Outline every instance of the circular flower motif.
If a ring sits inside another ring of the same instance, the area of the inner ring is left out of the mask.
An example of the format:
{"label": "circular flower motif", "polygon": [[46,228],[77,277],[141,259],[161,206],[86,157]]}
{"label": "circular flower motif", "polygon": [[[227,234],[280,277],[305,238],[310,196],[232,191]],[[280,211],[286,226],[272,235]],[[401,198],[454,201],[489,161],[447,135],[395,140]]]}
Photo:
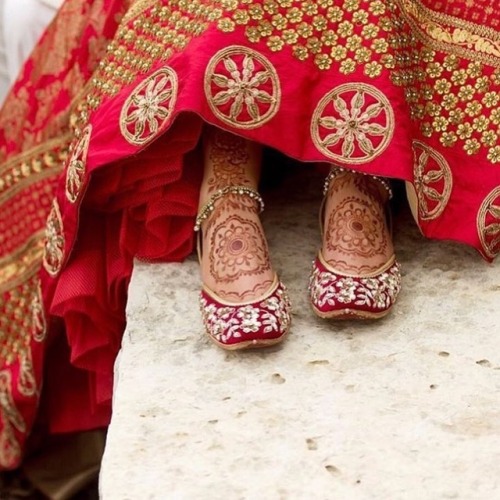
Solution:
{"label": "circular flower motif", "polygon": [[208,103],[215,116],[224,123],[236,128],[245,129],[250,129],[259,127],[270,120],[278,112],[281,96],[281,91],[279,79],[275,69],[268,59],[257,52],[242,46],[231,46],[218,52],[209,62],[205,76],[205,92]]}
{"label": "circular flower motif", "polygon": [[344,164],[362,164],[371,161],[385,150],[389,144],[394,132],[394,114],[388,99],[377,89],[371,85],[360,83],[351,83],[338,86],[323,97],[319,103],[313,115],[311,126],[311,134],[313,142],[320,152],[329,158]]}
{"label": "circular flower motif", "polygon": [[493,259],[500,253],[500,186],[491,192],[486,198],[482,204],[478,213],[477,220],[477,229],[483,248],[485,255]]}
{"label": "circular flower motif", "polygon": [[83,184],[83,180],[85,175],[87,155],[89,146],[92,129],[90,123],[83,131],[82,135],[76,144],[69,160],[66,175],[66,197],[72,204],[77,200]]}
{"label": "circular flower motif", "polygon": [[46,271],[53,277],[57,275],[61,269],[64,257],[65,242],[64,238],[62,218],[57,200],[55,198],[47,220],[45,232],[45,239],[43,261],[43,265]]}
{"label": "circular flower motif", "polygon": [[446,207],[450,197],[453,185],[453,180],[452,173],[447,161],[439,152],[420,141],[413,141],[414,167],[414,183],[418,199],[418,203],[419,215],[422,220],[431,220],[440,216]]}
{"label": "circular flower motif", "polygon": [[125,139],[133,145],[144,145],[156,137],[169,119],[176,102],[178,89],[177,75],[170,67],[164,67],[154,73],[138,85],[126,101],[122,109],[120,117],[120,130]]}

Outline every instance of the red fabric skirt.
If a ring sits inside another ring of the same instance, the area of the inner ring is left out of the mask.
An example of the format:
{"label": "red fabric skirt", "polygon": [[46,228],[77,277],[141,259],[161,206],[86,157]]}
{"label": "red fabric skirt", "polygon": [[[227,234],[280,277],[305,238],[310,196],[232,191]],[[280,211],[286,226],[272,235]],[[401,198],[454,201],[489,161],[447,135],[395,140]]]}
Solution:
{"label": "red fabric skirt", "polygon": [[[43,416],[54,433],[103,426],[109,421],[113,365],[124,329],[127,289],[135,257],[156,261],[178,261],[190,253],[202,166],[197,146],[205,124],[210,124],[271,147],[304,162],[327,162],[368,173],[406,180],[421,231],[431,238],[450,239],[472,245],[489,261],[500,252],[500,33],[493,0],[434,2],[430,0],[195,0],[137,0],[130,7],[113,0],[68,0],[29,61],[0,116],[3,138],[1,175],[28,172],[26,182],[1,199],[2,263],[19,265],[5,280],[0,273],[3,311],[10,323],[0,338],[0,349],[10,356],[0,359],[0,467],[12,468],[21,461],[23,444],[34,421],[43,378]],[[13,219],[22,230],[6,232]],[[65,39],[69,18],[72,24],[72,38]],[[38,235],[46,217],[45,239]],[[29,320],[20,318],[20,302]],[[36,198],[36,217],[30,215]]]}

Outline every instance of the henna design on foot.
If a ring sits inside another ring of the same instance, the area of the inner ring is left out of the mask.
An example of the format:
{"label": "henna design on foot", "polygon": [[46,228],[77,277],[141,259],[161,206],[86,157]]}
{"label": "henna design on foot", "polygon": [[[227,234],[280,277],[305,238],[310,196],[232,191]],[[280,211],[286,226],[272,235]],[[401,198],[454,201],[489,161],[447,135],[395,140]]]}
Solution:
{"label": "henna design on foot", "polygon": [[329,188],[328,195],[326,229],[323,243],[324,257],[331,266],[343,272],[359,275],[369,274],[387,261],[393,251],[389,231],[386,224],[383,204],[386,200],[384,190],[380,188],[377,182],[369,177],[347,172],[334,179]]}
{"label": "henna design on foot", "polygon": [[348,257],[356,256],[364,259],[373,258],[380,254],[384,255],[387,250],[388,243],[383,216],[378,208],[369,201],[361,198],[347,197],[337,205],[330,215],[327,227],[327,251],[336,252],[345,256],[347,260],[337,260],[336,267],[341,263],[344,271],[355,271],[359,273],[365,273],[370,271],[373,266],[351,266],[347,263]]}
{"label": "henna design on foot", "polygon": [[231,215],[217,223],[210,235],[210,250],[209,254],[210,272],[217,283],[231,283],[244,276],[256,276],[270,270],[270,264],[267,246],[263,232],[257,223],[236,215]]}

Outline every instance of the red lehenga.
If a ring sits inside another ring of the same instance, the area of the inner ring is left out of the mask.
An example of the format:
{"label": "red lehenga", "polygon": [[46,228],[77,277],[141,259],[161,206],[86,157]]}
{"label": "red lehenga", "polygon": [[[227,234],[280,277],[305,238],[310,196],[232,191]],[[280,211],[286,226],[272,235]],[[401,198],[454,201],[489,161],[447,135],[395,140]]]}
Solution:
{"label": "red lehenga", "polygon": [[158,261],[182,260],[191,250],[201,168],[196,146],[206,122],[274,148],[305,162],[330,162],[364,172],[408,181],[421,231],[431,238],[452,239],[474,246],[488,261],[500,252],[500,32],[495,0],[209,0],[68,0],[34,52],[0,114],[0,459],[0,469],[14,468],[21,462],[26,439],[37,415],[56,433],[102,427],[109,421],[113,364],[124,328],[127,287],[134,257]]}

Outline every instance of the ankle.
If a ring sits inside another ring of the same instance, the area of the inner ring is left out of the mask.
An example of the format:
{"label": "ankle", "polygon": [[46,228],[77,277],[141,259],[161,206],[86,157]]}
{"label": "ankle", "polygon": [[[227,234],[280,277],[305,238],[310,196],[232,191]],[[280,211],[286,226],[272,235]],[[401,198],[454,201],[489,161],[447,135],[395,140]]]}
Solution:
{"label": "ankle", "polygon": [[[323,193],[326,197],[334,185],[343,181],[343,186],[349,186],[364,194],[376,199],[383,205],[393,197],[393,193],[389,181],[383,177],[366,174],[345,169],[341,167],[333,166],[325,180]],[[340,191],[343,189],[337,189]]]}
{"label": "ankle", "polygon": [[216,209],[216,205],[220,205],[225,197],[227,203],[235,196],[242,198],[239,203],[233,203],[232,208],[236,209],[248,210],[250,207],[257,206],[257,213],[261,213],[264,209],[264,201],[256,189],[241,185],[230,185],[213,192],[201,205],[202,199],[200,196],[200,206],[198,214],[196,218],[194,231],[199,231],[203,223],[209,219]]}

